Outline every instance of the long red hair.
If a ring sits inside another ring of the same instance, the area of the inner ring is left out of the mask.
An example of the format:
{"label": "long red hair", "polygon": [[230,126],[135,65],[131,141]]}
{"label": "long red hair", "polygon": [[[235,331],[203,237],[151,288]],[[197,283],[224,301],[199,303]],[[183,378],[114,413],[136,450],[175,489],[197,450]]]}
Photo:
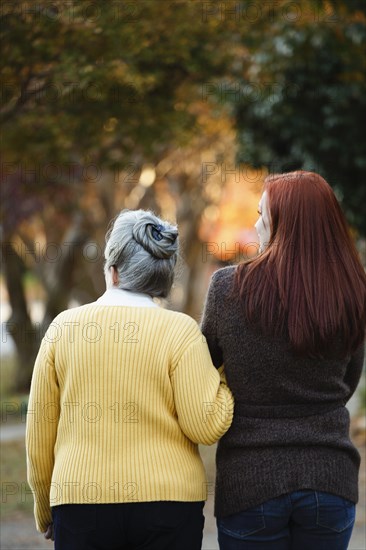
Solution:
{"label": "long red hair", "polygon": [[237,266],[234,291],[238,291],[248,320],[259,325],[264,332],[276,336],[286,331],[293,351],[301,356],[326,357],[337,340],[339,353],[345,356],[354,351],[365,338],[366,314],[366,276],[343,214],[331,187],[319,174],[303,171],[267,176],[263,187],[267,192],[268,206],[271,222],[271,236],[267,248],[255,258]]}

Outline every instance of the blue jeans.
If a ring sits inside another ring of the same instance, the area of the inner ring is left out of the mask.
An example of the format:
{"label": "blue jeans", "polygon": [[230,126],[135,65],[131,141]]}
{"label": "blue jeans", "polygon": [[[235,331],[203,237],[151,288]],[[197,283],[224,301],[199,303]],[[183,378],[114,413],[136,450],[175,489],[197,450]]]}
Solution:
{"label": "blue jeans", "polygon": [[255,507],[233,515],[217,519],[219,550],[346,550],[351,536],[355,518],[355,504],[338,496],[322,492],[310,490],[302,490],[280,496]]}

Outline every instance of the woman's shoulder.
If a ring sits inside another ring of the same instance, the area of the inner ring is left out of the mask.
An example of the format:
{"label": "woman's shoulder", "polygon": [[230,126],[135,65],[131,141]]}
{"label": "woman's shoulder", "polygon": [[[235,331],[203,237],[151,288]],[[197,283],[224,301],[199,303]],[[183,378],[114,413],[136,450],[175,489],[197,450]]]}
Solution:
{"label": "woman's shoulder", "polygon": [[55,324],[61,322],[67,321],[71,318],[74,318],[82,315],[86,313],[87,313],[89,309],[91,311],[93,304],[94,303],[87,303],[89,304],[79,305],[81,306],[72,307],[61,312],[53,319],[52,324]]}
{"label": "woman's shoulder", "polygon": [[199,330],[198,323],[192,317],[185,313],[179,311],[166,309],[160,307],[156,312],[161,318],[164,322],[168,322],[174,325],[178,325],[188,330]]}
{"label": "woman's shoulder", "polygon": [[227,266],[219,269],[213,273],[211,280],[211,284],[215,287],[219,287],[224,288],[232,284],[234,280],[237,271],[238,265],[230,265],[232,266]]}
{"label": "woman's shoulder", "polygon": [[175,349],[183,350],[188,349],[191,345],[200,340],[203,340],[202,332],[196,320],[190,316],[182,312],[160,308],[155,313],[155,327],[160,327],[163,329],[164,339],[167,345],[171,345]]}

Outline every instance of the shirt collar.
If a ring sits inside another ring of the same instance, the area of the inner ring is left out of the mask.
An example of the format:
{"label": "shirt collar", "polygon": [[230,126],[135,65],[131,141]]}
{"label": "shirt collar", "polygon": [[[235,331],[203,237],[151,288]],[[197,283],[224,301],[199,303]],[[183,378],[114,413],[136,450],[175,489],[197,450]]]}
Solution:
{"label": "shirt collar", "polygon": [[138,293],[125,290],[113,287],[106,290],[103,295],[94,302],[97,305],[125,306],[136,307],[158,307],[158,305],[154,302],[152,297],[146,294],[142,293]]}

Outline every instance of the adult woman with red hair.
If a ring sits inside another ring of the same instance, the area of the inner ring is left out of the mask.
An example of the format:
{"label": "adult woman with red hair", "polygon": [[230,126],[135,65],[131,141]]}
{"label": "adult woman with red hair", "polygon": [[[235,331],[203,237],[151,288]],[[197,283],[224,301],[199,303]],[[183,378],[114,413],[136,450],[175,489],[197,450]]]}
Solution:
{"label": "adult woman with red hair", "polygon": [[224,364],[227,381],[235,399],[234,423],[218,444],[215,508],[221,550],[253,549],[294,550],[346,550],[351,535],[358,496],[358,474],[360,457],[349,436],[349,414],[345,405],[355,390],[362,372],[366,318],[366,276],[339,205],[331,188],[321,176],[310,172],[297,172],[267,176],[259,206],[259,219],[256,224],[260,245],[259,255],[239,265],[222,268],[213,275],[207,297],[201,327],[207,339],[214,364],[218,367]]}

